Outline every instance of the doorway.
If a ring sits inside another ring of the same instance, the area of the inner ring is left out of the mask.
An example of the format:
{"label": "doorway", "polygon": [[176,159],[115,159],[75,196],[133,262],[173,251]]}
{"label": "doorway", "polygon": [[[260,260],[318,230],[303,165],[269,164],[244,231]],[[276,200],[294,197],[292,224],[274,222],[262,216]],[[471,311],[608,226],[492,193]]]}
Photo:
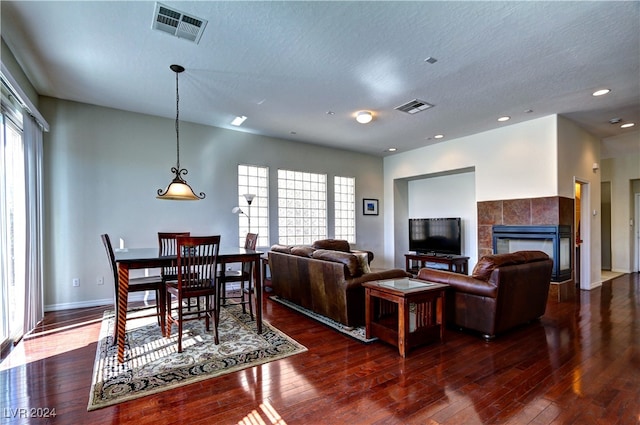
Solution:
{"label": "doorway", "polygon": [[602,263],[601,268],[603,270],[612,271],[612,265],[611,234],[611,182],[602,182],[601,185],[601,259]]}
{"label": "doorway", "polygon": [[635,193],[635,200],[634,219],[633,223],[634,227],[634,237],[635,241],[634,243],[635,253],[634,258],[633,271],[640,272],[640,193]]}
{"label": "doorway", "polygon": [[576,285],[579,289],[587,290],[591,290],[591,250],[590,246],[591,236],[590,232],[591,228],[590,211],[590,186],[588,182],[574,178],[574,207],[575,251],[574,274]]}

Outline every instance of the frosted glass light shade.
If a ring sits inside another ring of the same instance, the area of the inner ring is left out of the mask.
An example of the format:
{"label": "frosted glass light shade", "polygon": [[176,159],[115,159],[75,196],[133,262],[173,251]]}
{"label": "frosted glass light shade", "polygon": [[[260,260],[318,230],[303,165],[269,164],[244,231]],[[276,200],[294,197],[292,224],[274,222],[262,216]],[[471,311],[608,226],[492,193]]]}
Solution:
{"label": "frosted glass light shade", "polygon": [[245,194],[242,196],[244,196],[248,204],[251,205],[252,202],[256,195],[254,194]]}
{"label": "frosted glass light shade", "polygon": [[172,180],[172,181],[164,192],[163,194],[159,189],[157,199],[170,200],[200,200],[204,198],[204,194],[202,192],[200,197],[195,194],[190,186],[183,180],[178,176]]}
{"label": "frosted glass light shade", "polygon": [[359,111],[356,116],[356,119],[358,123],[365,124],[371,122],[373,118],[372,113],[368,111]]}

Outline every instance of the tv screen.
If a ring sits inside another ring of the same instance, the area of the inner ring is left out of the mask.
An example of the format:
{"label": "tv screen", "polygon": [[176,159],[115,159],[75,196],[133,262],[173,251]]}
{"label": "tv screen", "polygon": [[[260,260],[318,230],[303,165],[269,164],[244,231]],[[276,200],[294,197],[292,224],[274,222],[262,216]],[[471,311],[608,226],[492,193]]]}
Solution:
{"label": "tv screen", "polygon": [[457,255],[461,255],[461,218],[414,218],[409,220],[409,247],[410,251],[427,254],[431,253],[436,254]]}

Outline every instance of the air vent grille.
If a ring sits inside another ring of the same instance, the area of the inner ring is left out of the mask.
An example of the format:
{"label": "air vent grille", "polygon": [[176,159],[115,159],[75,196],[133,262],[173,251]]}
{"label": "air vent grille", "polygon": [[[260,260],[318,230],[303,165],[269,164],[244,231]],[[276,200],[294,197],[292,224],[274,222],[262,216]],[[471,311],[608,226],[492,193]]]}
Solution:
{"label": "air vent grille", "polygon": [[200,40],[207,23],[206,20],[194,17],[186,14],[178,10],[170,8],[160,3],[156,3],[152,25],[153,29],[167,33],[177,37],[192,41],[197,44]]}
{"label": "air vent grille", "polygon": [[434,105],[424,101],[417,99],[411,101],[399,106],[393,109],[410,114],[415,114],[430,108],[434,106]]}

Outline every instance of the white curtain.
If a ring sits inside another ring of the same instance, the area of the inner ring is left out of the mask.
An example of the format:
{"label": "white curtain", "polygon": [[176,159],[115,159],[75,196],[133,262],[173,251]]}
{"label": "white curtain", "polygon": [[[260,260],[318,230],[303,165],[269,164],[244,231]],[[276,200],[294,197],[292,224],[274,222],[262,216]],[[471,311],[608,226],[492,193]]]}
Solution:
{"label": "white curtain", "polygon": [[43,212],[44,205],[43,200],[43,133],[41,127],[32,116],[24,114],[23,122],[24,152],[25,157],[26,219],[26,247],[25,294],[23,334],[30,332],[43,317]]}

